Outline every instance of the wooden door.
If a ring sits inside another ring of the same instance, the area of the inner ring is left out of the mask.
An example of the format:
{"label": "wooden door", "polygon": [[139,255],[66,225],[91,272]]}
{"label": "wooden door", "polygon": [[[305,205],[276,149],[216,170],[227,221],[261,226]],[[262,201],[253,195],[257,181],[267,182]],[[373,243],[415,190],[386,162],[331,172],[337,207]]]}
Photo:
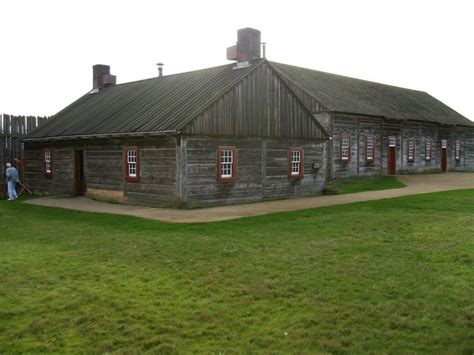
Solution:
{"label": "wooden door", "polygon": [[396,147],[391,146],[389,147],[388,156],[388,174],[391,175],[395,175],[396,173]]}
{"label": "wooden door", "polygon": [[441,151],[441,172],[446,172],[447,170],[447,150],[446,148],[442,148]]}
{"label": "wooden door", "polygon": [[75,163],[74,184],[74,193],[77,197],[78,196],[84,195],[84,168],[83,151],[81,150],[76,150],[75,153]]}

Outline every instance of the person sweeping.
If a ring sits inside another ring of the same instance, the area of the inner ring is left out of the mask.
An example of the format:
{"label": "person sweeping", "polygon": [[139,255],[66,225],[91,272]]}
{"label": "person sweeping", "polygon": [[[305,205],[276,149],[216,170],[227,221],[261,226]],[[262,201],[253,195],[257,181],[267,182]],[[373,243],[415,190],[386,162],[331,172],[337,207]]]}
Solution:
{"label": "person sweeping", "polygon": [[16,168],[11,165],[11,163],[7,163],[6,166],[6,174],[5,172],[6,177],[8,193],[8,200],[10,201],[14,200],[18,198],[16,191],[16,184],[20,182],[18,172]]}

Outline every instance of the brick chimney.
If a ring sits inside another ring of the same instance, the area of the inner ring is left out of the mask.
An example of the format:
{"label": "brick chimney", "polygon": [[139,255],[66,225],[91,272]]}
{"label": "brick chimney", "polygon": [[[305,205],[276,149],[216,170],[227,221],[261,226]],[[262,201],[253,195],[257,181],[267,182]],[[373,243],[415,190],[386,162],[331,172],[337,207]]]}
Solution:
{"label": "brick chimney", "polygon": [[98,64],[93,66],[93,88],[94,90],[98,90],[106,87],[116,85],[116,76],[110,74],[110,66],[106,65]]}
{"label": "brick chimney", "polygon": [[231,47],[227,48],[227,60],[235,60],[240,63],[249,61],[253,59],[257,59],[261,58],[261,54],[260,50],[261,46],[261,32],[258,30],[247,27],[248,28],[239,29],[237,33],[238,39],[237,44]]}

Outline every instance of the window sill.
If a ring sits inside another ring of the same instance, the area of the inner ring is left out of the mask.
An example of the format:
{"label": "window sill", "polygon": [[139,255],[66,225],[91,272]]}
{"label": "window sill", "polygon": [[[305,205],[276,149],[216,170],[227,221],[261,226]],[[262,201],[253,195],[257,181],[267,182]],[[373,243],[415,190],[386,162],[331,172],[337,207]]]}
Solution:
{"label": "window sill", "polygon": [[218,183],[227,184],[235,183],[237,180],[237,178],[235,177],[227,178],[223,178],[219,177],[218,179]]}
{"label": "window sill", "polygon": [[125,177],[125,181],[133,183],[135,183],[139,182],[139,177]]}

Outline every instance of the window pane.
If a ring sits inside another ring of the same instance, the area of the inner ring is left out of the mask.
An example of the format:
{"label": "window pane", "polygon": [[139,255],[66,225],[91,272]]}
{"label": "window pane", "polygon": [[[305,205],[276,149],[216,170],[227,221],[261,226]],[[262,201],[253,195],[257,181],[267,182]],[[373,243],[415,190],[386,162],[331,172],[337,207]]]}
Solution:
{"label": "window pane", "polygon": [[389,147],[396,147],[396,137],[392,136],[390,136],[389,139]]}
{"label": "window pane", "polygon": [[342,137],[341,142],[341,159],[344,160],[349,160],[350,148],[349,150],[350,141],[349,137]]}
{"label": "window pane", "polygon": [[431,142],[432,141],[428,140],[426,142],[425,148],[426,146],[425,154],[426,160],[430,160],[431,158]]}
{"label": "window pane", "polygon": [[45,173],[51,173],[51,151],[49,150],[45,150],[44,153],[44,165]]}
{"label": "window pane", "polygon": [[374,158],[374,138],[370,136],[367,137],[367,141],[366,154],[367,160],[372,161]]}
{"label": "window pane", "polygon": [[408,142],[408,160],[410,161],[414,161],[414,153],[415,143],[414,139],[410,139]]}
{"label": "window pane", "polygon": [[137,150],[127,150],[127,156],[128,172],[128,176],[131,177],[137,177]]}
{"label": "window pane", "polygon": [[291,154],[291,175],[300,175],[300,170],[301,156],[301,152],[299,151],[292,151]]}
{"label": "window pane", "polygon": [[232,177],[233,154],[233,150],[221,150],[220,154],[221,168],[221,177],[224,178],[228,178]]}

